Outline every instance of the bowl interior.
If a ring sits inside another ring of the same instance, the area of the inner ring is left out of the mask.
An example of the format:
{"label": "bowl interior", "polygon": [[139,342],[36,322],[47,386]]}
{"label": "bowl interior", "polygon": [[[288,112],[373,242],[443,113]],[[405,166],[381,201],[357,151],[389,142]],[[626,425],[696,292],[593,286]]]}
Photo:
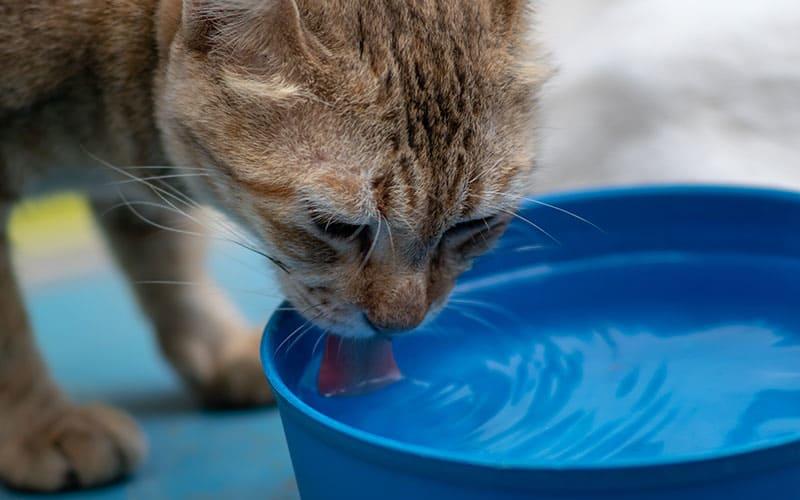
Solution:
{"label": "bowl interior", "polygon": [[350,398],[322,398],[316,393],[314,381],[320,360],[321,332],[313,328],[285,343],[286,338],[305,323],[296,313],[280,312],[273,320],[265,356],[276,390],[313,418],[336,422],[358,433],[464,461],[522,467],[601,467],[669,463],[725,456],[792,442],[800,436],[800,317],[796,302],[800,297],[800,196],[760,190],[679,187],[596,192],[550,198],[525,207],[495,252],[485,256],[461,279],[448,308],[422,331],[395,340],[395,355],[405,377],[401,382],[369,395]]}

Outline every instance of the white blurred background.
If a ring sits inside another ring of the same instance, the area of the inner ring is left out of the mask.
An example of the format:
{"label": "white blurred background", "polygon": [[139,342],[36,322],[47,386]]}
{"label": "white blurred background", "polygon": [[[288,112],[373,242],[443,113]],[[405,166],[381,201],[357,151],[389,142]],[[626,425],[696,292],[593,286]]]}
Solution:
{"label": "white blurred background", "polygon": [[800,0],[539,0],[540,34],[560,72],[545,89],[541,104],[543,114],[540,167],[537,187],[539,192],[586,186],[656,182],[705,182],[742,183],[800,189]]}

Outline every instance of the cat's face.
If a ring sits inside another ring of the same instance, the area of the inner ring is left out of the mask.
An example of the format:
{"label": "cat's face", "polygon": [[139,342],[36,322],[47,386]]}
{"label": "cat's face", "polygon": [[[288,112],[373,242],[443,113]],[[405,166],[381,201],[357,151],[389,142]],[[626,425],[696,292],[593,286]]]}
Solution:
{"label": "cat's face", "polygon": [[158,90],[160,123],[175,164],[213,168],[214,174],[194,183],[259,235],[270,255],[286,270],[278,272],[287,297],[307,318],[340,335],[361,336],[411,329],[444,304],[457,276],[502,233],[521,194],[525,193],[532,165],[533,99],[544,74],[533,64],[524,39],[524,1],[503,0],[272,0],[252,6],[228,2],[184,2],[183,18],[171,43]]}

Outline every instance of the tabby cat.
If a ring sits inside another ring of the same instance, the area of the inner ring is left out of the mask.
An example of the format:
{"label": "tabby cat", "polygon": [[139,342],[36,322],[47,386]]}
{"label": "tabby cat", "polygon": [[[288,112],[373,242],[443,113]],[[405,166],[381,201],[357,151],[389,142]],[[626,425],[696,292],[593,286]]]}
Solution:
{"label": "tabby cat", "polygon": [[[104,233],[154,327],[163,353],[188,385],[208,404],[241,406],[268,403],[272,397],[259,367],[257,339],[204,271],[197,202],[218,208],[251,232],[246,244],[273,262],[284,292],[298,310],[324,329],[345,336],[396,335],[413,328],[444,305],[457,276],[500,235],[528,186],[534,158],[535,96],[547,74],[530,33],[532,7],[522,0],[0,0],[0,480],[14,487],[36,490],[88,487],[112,481],[134,470],[146,451],[143,437],[131,418],[105,405],[77,406],[61,393],[38,354],[13,272],[6,230],[9,210],[20,197],[50,189],[81,188],[87,193]],[[197,286],[146,286],[148,280],[191,282]]]}

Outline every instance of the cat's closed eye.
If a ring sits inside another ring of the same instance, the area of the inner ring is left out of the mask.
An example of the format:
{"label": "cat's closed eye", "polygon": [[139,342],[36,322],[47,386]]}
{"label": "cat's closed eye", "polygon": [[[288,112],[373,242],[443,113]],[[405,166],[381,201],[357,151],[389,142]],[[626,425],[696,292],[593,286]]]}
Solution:
{"label": "cat's closed eye", "polygon": [[313,217],[314,225],[317,231],[326,237],[338,240],[351,240],[363,234],[368,230],[368,226],[348,223],[336,219],[336,218],[320,216],[318,214]]}
{"label": "cat's closed eye", "polygon": [[499,214],[497,214],[487,217],[469,220],[457,224],[449,229],[445,234],[443,240],[443,244],[459,253],[466,255],[478,254],[486,247],[491,244],[502,231],[509,219]]}
{"label": "cat's closed eye", "polygon": [[461,222],[453,226],[446,232],[446,236],[451,236],[468,235],[477,232],[489,231],[498,225],[503,222],[497,214],[490,216]]}

